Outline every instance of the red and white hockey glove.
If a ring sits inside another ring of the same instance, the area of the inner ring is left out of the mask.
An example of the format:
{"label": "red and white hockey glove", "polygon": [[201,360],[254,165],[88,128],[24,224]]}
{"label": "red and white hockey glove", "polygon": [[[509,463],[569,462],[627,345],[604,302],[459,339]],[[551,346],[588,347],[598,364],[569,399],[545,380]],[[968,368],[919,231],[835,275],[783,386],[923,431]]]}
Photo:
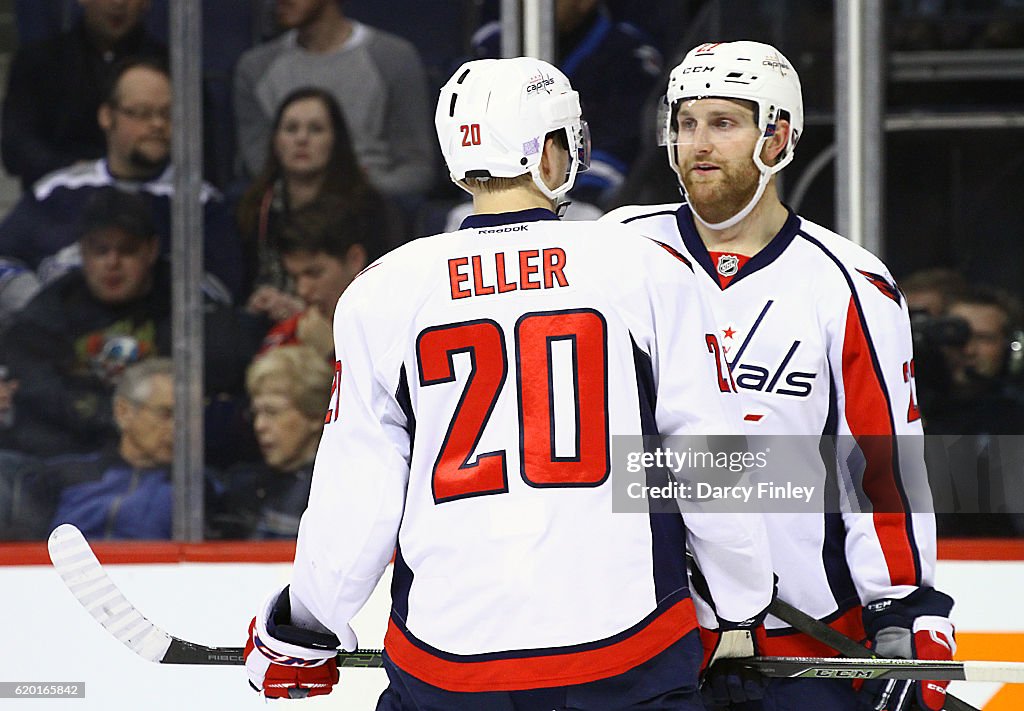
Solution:
{"label": "red and white hockey glove", "polygon": [[243,652],[250,685],[267,698],[301,698],[329,694],[340,678],[335,658],[340,643],[335,635],[297,627],[291,624],[289,591],[287,585],[282,591],[273,593],[249,625],[249,636]]}
{"label": "red and white hockey glove", "polygon": [[[953,624],[947,618],[954,602],[948,596],[931,588],[922,588],[901,599],[882,599],[869,604],[864,610],[865,629],[872,641],[873,649],[880,657],[933,660],[951,660],[956,650]],[[880,711],[902,711],[910,708],[913,701],[926,711],[941,711],[945,705],[947,681],[925,681],[917,682],[890,680],[886,682],[865,683],[862,693],[873,693],[874,697],[870,708]]]}

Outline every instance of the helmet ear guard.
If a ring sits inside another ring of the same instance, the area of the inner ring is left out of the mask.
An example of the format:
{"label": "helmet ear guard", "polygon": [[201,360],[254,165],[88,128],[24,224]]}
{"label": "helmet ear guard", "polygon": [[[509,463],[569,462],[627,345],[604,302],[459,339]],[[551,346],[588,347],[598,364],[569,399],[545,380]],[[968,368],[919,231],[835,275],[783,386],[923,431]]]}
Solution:
{"label": "helmet ear guard", "polygon": [[[580,100],[565,75],[549,63],[531,58],[521,57],[512,59],[471,61],[461,66],[442,88],[435,116],[435,125],[441,149],[454,182],[469,192],[466,179],[514,178],[528,173],[544,195],[557,203],[572,189],[577,173],[589,167],[589,132],[581,116]],[[564,130],[569,153],[569,162],[565,182],[552,189],[546,185],[541,174],[541,160],[547,138],[552,132]]]}

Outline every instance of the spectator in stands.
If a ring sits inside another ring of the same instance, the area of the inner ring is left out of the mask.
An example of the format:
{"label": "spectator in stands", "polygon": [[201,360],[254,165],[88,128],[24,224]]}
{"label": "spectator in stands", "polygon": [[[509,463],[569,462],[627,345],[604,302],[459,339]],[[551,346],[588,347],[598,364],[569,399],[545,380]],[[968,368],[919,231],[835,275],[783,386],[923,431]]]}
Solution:
{"label": "spectator in stands", "polygon": [[17,452],[0,450],[0,541],[11,540],[23,540],[31,538],[31,531],[27,531],[21,521],[29,506],[23,495],[23,484],[25,475],[39,464],[35,458]]}
{"label": "spectator in stands", "polygon": [[9,377],[9,369],[4,365],[0,365],[0,450],[6,449],[9,444],[9,430],[13,427],[15,413],[14,396],[20,382]]}
{"label": "spectator in stands", "polygon": [[968,290],[967,280],[957,270],[946,268],[931,268],[917,271],[899,280],[899,287],[907,298],[908,308],[911,312],[922,312],[932,317],[944,315],[951,301],[964,295]]}
{"label": "spectator in stands", "polygon": [[[954,395],[972,398],[984,397],[990,394],[1006,393],[1008,388],[1016,390],[1010,378],[1020,374],[1020,348],[1021,308],[1018,301],[1001,290],[977,286],[973,291],[957,298],[949,306],[948,313],[951,317],[963,319],[969,327],[969,340],[953,357],[953,373]],[[1024,420],[1022,426],[1012,429],[1013,433],[1024,432]]]}
{"label": "spectator in stands", "polygon": [[237,64],[234,87],[238,148],[244,174],[254,176],[264,167],[263,149],[272,130],[273,118],[283,99],[296,88],[308,85],[324,87],[338,100],[350,130],[356,155],[374,187],[390,198],[412,204],[433,184],[435,147],[424,67],[414,47],[406,40],[347,18],[342,11],[342,0],[276,0],[276,17],[284,35],[244,53]]}
{"label": "spectator in stands", "polygon": [[227,538],[293,538],[297,535],[299,520],[308,500],[314,460],[321,433],[328,396],[332,390],[332,369],[318,353],[304,345],[290,345],[276,348],[256,358],[247,371],[246,383],[251,402],[252,425],[258,442],[263,461],[257,464],[241,464],[228,471],[224,512],[217,527],[221,536]]}
{"label": "spectator in stands", "polygon": [[[556,0],[557,59],[555,63],[569,78],[580,95],[584,115],[588,117],[593,144],[593,152],[589,170],[578,177],[571,197],[606,209],[640,151],[643,107],[659,82],[663,63],[662,56],[647,36],[633,25],[615,22],[602,0]],[[481,28],[473,38],[476,58],[501,57],[500,22],[491,22]]]}
{"label": "spectator in stands", "polygon": [[274,325],[265,338],[262,350],[288,344],[301,343],[312,347],[327,362],[333,363],[335,359],[332,327],[333,315],[338,299],[351,282],[365,267],[382,254],[383,249],[370,215],[345,205],[323,201],[295,215],[282,231],[278,245],[284,269],[294,283],[296,292],[305,304],[304,311]]}
{"label": "spectator in stands", "polygon": [[[134,361],[171,353],[171,280],[169,263],[161,258],[148,203],[143,195],[127,193],[108,187],[94,192],[85,207],[80,243],[82,265],[44,287],[15,318],[0,340],[0,360],[20,384],[15,394],[16,416],[11,433],[15,449],[44,456],[67,452],[87,452],[117,437],[110,400],[112,389],[124,367]],[[240,393],[244,369],[255,349],[259,331],[244,316],[226,305],[209,300],[204,311],[207,393]]]}
{"label": "spectator in stands", "polygon": [[333,96],[323,88],[303,87],[290,92],[278,107],[262,173],[254,180],[242,198],[239,209],[239,222],[249,278],[254,285],[247,307],[250,312],[266,314],[275,321],[287,318],[303,310],[303,302],[296,296],[281,263],[276,244],[281,230],[293,213],[304,209],[323,199],[334,200],[354,210],[363,210],[382,233],[388,232],[391,222],[383,200],[367,180],[356,159],[345,120]]}
{"label": "spectator in stands", "polygon": [[[39,288],[38,280],[33,273],[16,262],[0,259],[0,334],[16,312],[20,310]],[[15,413],[14,404],[14,395],[20,382],[10,377],[9,367],[0,362],[0,451],[10,446],[10,431],[13,425]],[[4,473],[0,464],[0,476]]]}
{"label": "spectator in stands", "polygon": [[[118,66],[106,97],[97,114],[99,123],[106,137],[106,157],[93,162],[75,165],[52,173],[35,184],[32,192],[23,196],[0,226],[0,255],[18,259],[37,271],[43,279],[50,268],[62,269],[78,263],[78,255],[72,250],[42,265],[46,258],[53,257],[77,240],[76,228],[84,203],[99,189],[110,186],[142,193],[148,200],[161,241],[161,252],[166,255],[170,249],[170,206],[174,188],[172,168],[169,164],[171,129],[171,82],[165,66],[151,59],[131,59]],[[220,279],[233,295],[240,295],[242,270],[241,251],[233,217],[215,189],[204,183],[201,193],[204,209],[204,248],[206,269]]]}
{"label": "spectator in stands", "polygon": [[20,262],[16,260],[0,258],[0,332],[10,320],[32,297],[39,290],[40,282],[35,273]]}
{"label": "spectator in stands", "polygon": [[150,0],[80,0],[83,12],[73,28],[56,36],[21,46],[13,56],[2,113],[2,158],[7,172],[20,178],[25,191],[46,174],[79,161],[98,159],[104,155],[106,144],[96,117],[117,61],[130,56],[147,56],[166,59],[167,48],[145,32],[143,24]]}
{"label": "spectator in stands", "polygon": [[898,285],[905,296],[910,313],[914,350],[916,392],[921,411],[926,415],[934,409],[935,403],[946,398],[952,386],[952,374],[950,366],[950,352],[963,346],[969,336],[968,328],[962,320],[949,318],[946,313],[952,300],[962,297],[968,290],[967,280],[958,272],[948,268],[930,268],[914,272],[899,280]]}
{"label": "spectator in stands", "polygon": [[[21,527],[40,539],[61,523],[73,523],[90,539],[170,539],[172,530],[173,492],[171,477],[174,436],[174,396],[173,363],[169,358],[151,358],[125,368],[113,397],[113,413],[119,433],[118,440],[102,450],[82,455],[68,455],[48,459],[26,478],[27,499],[24,513],[19,512]],[[220,491],[207,472],[206,507],[211,516],[220,509]]]}
{"label": "spectator in stands", "polygon": [[[937,519],[941,532],[947,535],[1010,535],[1013,531],[1024,532],[1024,518],[1007,514],[1024,512],[1024,483],[1019,474],[1024,458],[1024,444],[1019,436],[1024,430],[1024,393],[1016,380],[1020,376],[1021,310],[1016,300],[1001,291],[985,287],[977,287],[952,301],[948,309],[948,316],[966,323],[968,338],[961,347],[948,349],[952,386],[945,398],[939,398],[922,411],[928,440],[929,466],[932,476],[952,487],[954,515],[940,515]],[[947,502],[937,497],[937,506]]]}

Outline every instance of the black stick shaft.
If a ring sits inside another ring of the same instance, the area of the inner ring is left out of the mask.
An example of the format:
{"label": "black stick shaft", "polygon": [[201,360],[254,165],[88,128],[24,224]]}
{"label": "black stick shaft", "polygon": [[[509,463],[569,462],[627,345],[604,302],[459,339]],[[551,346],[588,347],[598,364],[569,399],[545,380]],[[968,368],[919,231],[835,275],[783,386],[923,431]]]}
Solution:
{"label": "black stick shaft", "polygon": [[[776,598],[768,608],[769,613],[798,630],[838,651],[842,656],[877,658],[876,654],[865,646],[781,600]],[[952,695],[947,693],[944,708],[948,711],[981,711],[975,707]]]}
{"label": "black stick shaft", "polygon": [[[165,664],[235,665],[245,665],[242,647],[212,647],[191,642],[173,637],[169,648],[159,662]],[[379,668],[383,666],[382,650],[372,649],[358,649],[352,652],[339,652],[336,658],[337,666],[347,668]]]}

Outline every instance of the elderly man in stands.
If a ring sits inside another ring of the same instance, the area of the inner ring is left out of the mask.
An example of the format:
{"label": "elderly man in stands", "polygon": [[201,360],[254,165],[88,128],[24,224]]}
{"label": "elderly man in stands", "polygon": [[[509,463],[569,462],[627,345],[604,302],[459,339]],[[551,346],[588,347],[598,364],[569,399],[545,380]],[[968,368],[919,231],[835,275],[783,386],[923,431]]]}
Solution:
{"label": "elderly man in stands", "polygon": [[[171,477],[174,436],[174,403],[173,362],[167,358],[153,358],[127,367],[114,394],[113,410],[120,436],[117,442],[97,452],[49,459],[27,477],[25,483],[28,494],[23,513],[16,514],[22,530],[39,539],[61,523],[73,523],[90,539],[170,539],[172,530],[173,492]],[[210,477],[205,496],[208,512],[215,512],[219,506],[219,491]]]}

